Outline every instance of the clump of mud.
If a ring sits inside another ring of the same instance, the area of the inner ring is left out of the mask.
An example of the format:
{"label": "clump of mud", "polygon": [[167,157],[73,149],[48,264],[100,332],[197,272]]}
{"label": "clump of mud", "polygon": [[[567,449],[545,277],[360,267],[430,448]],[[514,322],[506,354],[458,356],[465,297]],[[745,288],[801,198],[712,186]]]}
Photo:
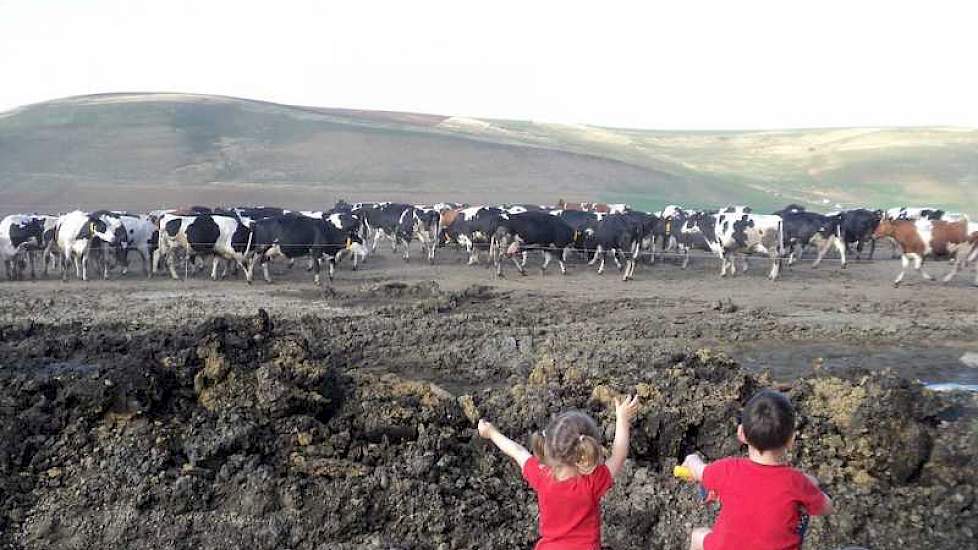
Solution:
{"label": "clump of mud", "polygon": [[[603,506],[607,548],[685,548],[690,527],[712,520],[693,488],[671,478],[672,465],[695,449],[712,459],[741,452],[733,432],[739,407],[768,380],[747,373],[722,353],[652,349],[611,333],[552,331],[539,327],[533,312],[496,304],[505,312],[490,325],[466,305],[493,297],[482,289],[445,293],[435,289],[419,293],[423,307],[392,308],[375,316],[326,319],[214,318],[194,327],[164,333],[107,327],[6,326],[0,330],[0,512],[0,547],[43,549],[148,547],[159,548],[530,548],[535,538],[535,500],[510,461],[476,435],[472,423],[483,415],[520,440],[542,427],[552,415],[571,407],[590,411],[605,427],[609,446],[614,422],[609,404],[618,393],[637,392],[646,404],[634,425],[630,461]],[[813,521],[805,545],[820,549],[857,543],[872,547],[968,547],[976,523],[974,398],[936,395],[882,373],[846,379],[824,376],[800,380],[786,388],[800,411],[801,423],[793,460],[816,474],[836,501],[837,514]],[[580,313],[568,310],[567,322]]]}

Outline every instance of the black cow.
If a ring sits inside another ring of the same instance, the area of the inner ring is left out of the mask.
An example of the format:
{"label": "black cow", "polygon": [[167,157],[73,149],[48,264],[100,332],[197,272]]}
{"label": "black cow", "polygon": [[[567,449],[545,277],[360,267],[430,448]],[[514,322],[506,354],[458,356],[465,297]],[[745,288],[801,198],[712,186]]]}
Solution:
{"label": "black cow", "polygon": [[599,214],[594,212],[581,210],[571,210],[561,209],[559,210],[552,210],[550,213],[559,217],[569,225],[576,231],[581,231],[586,227],[595,223],[605,216],[605,214]]}
{"label": "black cow", "polygon": [[[402,213],[402,227],[406,222],[411,224],[411,230],[413,235],[417,237],[421,244],[423,253],[425,252],[429,263],[434,263],[435,252],[440,240],[439,235],[441,220],[441,211],[433,207],[427,207],[415,206],[411,212],[411,220],[408,222],[406,218],[408,212]],[[406,250],[405,255],[405,260],[409,259]]]}
{"label": "black cow", "polygon": [[[605,254],[610,251],[619,270],[623,272],[622,280],[626,281],[633,277],[635,264],[645,231],[651,229],[645,225],[652,222],[627,213],[625,214],[609,214],[599,221],[593,222],[576,234],[576,245],[587,250],[594,250],[594,255],[588,265],[592,265],[600,259],[598,270],[599,275],[604,272]],[[618,258],[619,253],[625,258],[624,269]]]}
{"label": "black cow", "polygon": [[838,213],[842,216],[842,237],[847,249],[850,244],[855,243],[857,261],[861,256],[863,247],[866,242],[870,243],[869,259],[872,259],[876,245],[873,233],[885,214],[882,210],[853,209]]}
{"label": "black cow", "polygon": [[807,246],[812,245],[816,246],[818,254],[812,266],[817,267],[820,263],[831,246],[835,246],[839,253],[842,268],[846,268],[846,248],[842,238],[842,214],[826,216],[790,206],[774,213],[782,218],[783,224],[784,247],[789,256],[787,264],[791,265],[796,261],[795,252],[798,248],[797,259],[801,259]]}
{"label": "black cow", "polygon": [[335,271],[335,259],[339,252],[352,246],[353,242],[361,242],[358,236],[343,232],[325,221],[294,214],[279,215],[257,221],[254,226],[251,248],[251,276],[256,263],[262,264],[264,280],[271,283],[267,262],[271,259],[279,256],[291,259],[307,256],[312,260],[315,284],[321,285],[320,269],[324,258],[328,263],[328,276],[331,282]]}
{"label": "black cow", "polygon": [[501,255],[511,256],[521,275],[525,275],[524,263],[517,261],[514,255],[522,250],[541,250],[544,256],[543,271],[547,268],[553,256],[553,252],[560,252],[557,256],[562,274],[566,274],[565,258],[573,244],[575,235],[574,229],[560,218],[544,212],[530,211],[519,214],[512,215],[500,221],[491,239],[490,254],[495,263],[497,276],[502,276],[502,268]]}

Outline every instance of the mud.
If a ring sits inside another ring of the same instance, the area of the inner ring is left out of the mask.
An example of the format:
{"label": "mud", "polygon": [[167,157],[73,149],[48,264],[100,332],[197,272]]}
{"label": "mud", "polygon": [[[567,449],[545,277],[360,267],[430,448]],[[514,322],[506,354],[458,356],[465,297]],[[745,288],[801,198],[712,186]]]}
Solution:
{"label": "mud", "polygon": [[[278,273],[276,284],[248,286],[240,282],[142,280],[137,278],[85,284],[44,281],[0,285],[0,548],[446,548],[531,548],[535,535],[535,500],[511,463],[474,433],[473,421],[483,415],[521,441],[560,411],[573,406],[591,412],[612,436],[611,398],[618,393],[639,392],[646,404],[634,424],[630,461],[603,505],[607,548],[684,548],[691,526],[707,525],[713,512],[699,502],[695,489],[671,478],[671,467],[693,449],[713,458],[740,452],[734,434],[736,412],[757,388],[774,385],[790,393],[801,419],[793,462],[817,475],[837,504],[834,516],[813,519],[805,547],[828,548],[857,543],[871,548],[969,547],[974,538],[978,401],[973,393],[928,391],[913,378],[931,381],[922,370],[887,369],[894,356],[833,364],[832,348],[858,358],[858,349],[976,351],[978,327],[974,290],[962,282],[948,286],[917,284],[895,290],[887,285],[895,263],[855,264],[849,270],[796,268],[772,286],[758,269],[734,280],[717,280],[713,263],[702,261],[686,272],[673,265],[642,266],[634,283],[599,277],[576,265],[569,274],[494,280],[486,269],[458,265],[462,258],[449,255],[433,266],[402,263],[388,256],[373,257],[361,272],[342,271],[329,291],[317,290],[302,269]],[[792,348],[805,358],[790,368],[744,368],[731,357],[781,348],[789,354],[764,358],[773,367],[789,363]],[[963,363],[959,372],[944,364],[941,371],[957,377],[974,369]],[[914,354],[925,366],[939,355]]]}

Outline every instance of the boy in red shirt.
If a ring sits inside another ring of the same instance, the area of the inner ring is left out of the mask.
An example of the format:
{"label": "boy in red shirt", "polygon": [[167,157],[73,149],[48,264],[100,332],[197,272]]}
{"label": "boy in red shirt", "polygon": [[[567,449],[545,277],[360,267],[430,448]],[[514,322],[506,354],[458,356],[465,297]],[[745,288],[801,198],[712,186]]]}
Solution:
{"label": "boy in red shirt", "polygon": [[610,458],[605,463],[601,443],[601,434],[591,416],[579,411],[567,411],[557,416],[542,434],[535,434],[533,440],[534,456],[521,445],[509,439],[487,421],[480,420],[478,426],[479,435],[490,440],[521,467],[524,477],[537,494],[539,509],[539,540],[534,550],[601,550],[601,523],[600,500],[613,484],[613,479],[623,465],[628,453],[630,421],[640,406],[636,396],[615,401],[616,415],[615,437]]}
{"label": "boy in red shirt", "polygon": [[811,516],[829,514],[832,509],[831,499],[820,490],[816,479],[786,464],[786,452],[794,443],[795,412],[788,398],[777,391],[763,390],[753,396],[744,409],[737,433],[739,441],[748,446],[748,459],[728,457],[706,465],[698,455],[688,455],[683,463],[706,490],[714,493],[722,506],[713,529],[697,528],[692,531],[690,550],[783,550],[800,548],[801,538],[799,531],[801,509]]}

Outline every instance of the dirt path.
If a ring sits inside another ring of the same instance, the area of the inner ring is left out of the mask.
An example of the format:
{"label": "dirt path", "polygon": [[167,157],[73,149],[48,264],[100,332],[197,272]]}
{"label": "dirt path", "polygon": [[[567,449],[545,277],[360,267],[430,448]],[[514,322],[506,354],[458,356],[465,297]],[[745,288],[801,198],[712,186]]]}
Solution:
{"label": "dirt path", "polygon": [[[899,289],[889,284],[899,268],[899,261],[854,262],[843,271],[833,259],[813,270],[807,260],[788,270],[780,281],[772,283],[765,278],[765,261],[753,258],[750,271],[733,278],[718,278],[715,259],[700,256],[684,271],[671,259],[640,267],[636,279],[622,284],[613,268],[601,276],[578,262],[565,277],[553,270],[541,276],[538,258],[531,257],[528,275],[522,278],[510,264],[503,278],[495,278],[487,266],[465,266],[463,255],[451,250],[442,252],[434,266],[415,260],[408,264],[382,249],[357,273],[342,265],[328,293],[319,291],[299,263],[291,271],[277,265],[273,284],[258,282],[249,286],[241,280],[211,281],[202,277],[179,282],[160,275],[150,280],[133,275],[111,281],[70,281],[0,282],[0,322],[13,323],[34,320],[40,323],[125,323],[135,328],[153,329],[183,325],[217,314],[253,314],[259,307],[286,318],[368,315],[376,307],[400,300],[391,284],[435,283],[442,292],[456,292],[480,284],[507,295],[507,301],[555,312],[554,325],[559,326],[562,308],[586,309],[602,321],[636,328],[638,334],[691,347],[710,346],[729,351],[749,366],[771,367],[779,378],[792,378],[817,365],[825,368],[859,366],[872,369],[890,366],[905,376],[931,382],[978,383],[978,369],[959,361],[967,352],[978,353],[978,290],[970,285],[970,274],[945,285],[912,278]],[[931,264],[930,271],[941,275],[947,266]],[[863,350],[876,350],[867,359],[857,360]]]}

